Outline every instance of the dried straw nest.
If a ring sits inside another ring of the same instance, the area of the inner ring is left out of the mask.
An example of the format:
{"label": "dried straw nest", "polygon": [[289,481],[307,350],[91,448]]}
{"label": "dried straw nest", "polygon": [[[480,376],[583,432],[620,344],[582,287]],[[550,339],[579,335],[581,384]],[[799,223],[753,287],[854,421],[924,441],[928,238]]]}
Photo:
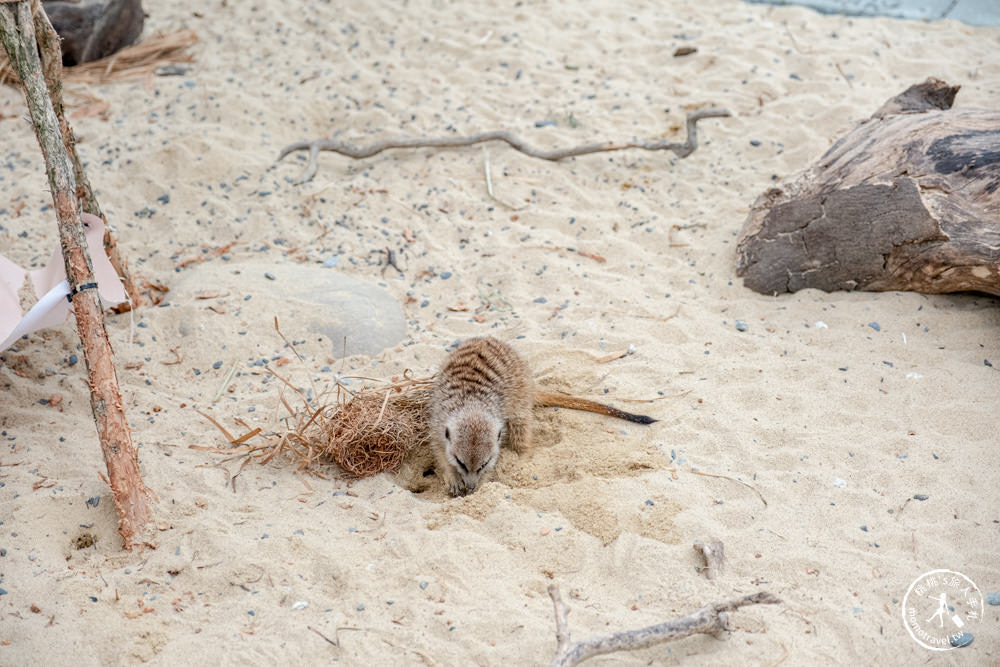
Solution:
{"label": "dried straw nest", "polygon": [[411,385],[404,388],[391,387],[387,389],[363,390],[341,405],[327,411],[317,420],[316,441],[321,451],[352,476],[363,477],[397,469],[409,450],[414,447],[426,446],[428,439],[427,416],[426,412],[429,390],[426,385]]}
{"label": "dried straw nest", "polygon": [[[63,79],[70,83],[103,83],[108,81],[149,76],[154,74],[163,67],[193,62],[193,56],[189,50],[199,39],[193,30],[185,29],[167,34],[157,34],[143,38],[141,42],[123,48],[111,55],[104,58],[64,69]],[[0,57],[0,84],[6,83],[17,84],[19,79],[3,53]]]}
{"label": "dried straw nest", "polygon": [[[259,427],[252,429],[240,419],[236,421],[249,430],[244,435],[235,437],[209,414],[201,414],[219,428],[233,446],[223,448],[192,445],[192,448],[234,456],[225,460],[243,459],[238,472],[231,476],[232,482],[250,461],[266,464],[280,455],[298,464],[296,469],[325,477],[319,466],[333,462],[351,476],[365,477],[388,471],[396,471],[409,452],[426,448],[428,443],[427,408],[432,380],[428,378],[416,379],[404,375],[404,380],[375,387],[367,387],[353,393],[338,383],[338,395],[334,405],[315,408],[303,398],[304,408],[295,411],[282,399],[291,416],[284,431],[266,433]],[[291,387],[292,383],[274,374]]]}

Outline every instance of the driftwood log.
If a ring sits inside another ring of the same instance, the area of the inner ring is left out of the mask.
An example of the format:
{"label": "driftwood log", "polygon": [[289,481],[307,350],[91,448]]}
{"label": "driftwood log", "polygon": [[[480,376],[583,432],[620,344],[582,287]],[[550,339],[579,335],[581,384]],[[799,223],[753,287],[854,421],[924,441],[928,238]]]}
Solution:
{"label": "driftwood log", "polygon": [[927,293],[977,291],[1000,295],[1000,111],[977,109],[950,110],[959,87],[930,78],[888,101],[881,109],[841,139],[814,165],[790,182],[768,190],[756,200],[744,224],[737,247],[737,271],[748,288],[768,294],[815,288],[823,290],[912,291]]}
{"label": "driftwood log", "polygon": [[63,65],[71,66],[103,58],[137,41],[144,24],[144,15],[140,0],[89,0],[69,2],[44,0],[42,6],[62,41]]}

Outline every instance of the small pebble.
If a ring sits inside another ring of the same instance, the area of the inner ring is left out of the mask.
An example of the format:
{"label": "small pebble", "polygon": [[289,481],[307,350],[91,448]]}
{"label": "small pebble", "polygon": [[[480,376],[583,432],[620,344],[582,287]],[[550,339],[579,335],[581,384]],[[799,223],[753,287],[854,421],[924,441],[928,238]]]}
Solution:
{"label": "small pebble", "polygon": [[357,606],[357,610],[359,611],[363,611],[365,610],[365,606],[364,603],[359,603]]}
{"label": "small pebble", "polygon": [[323,266],[327,268],[331,268],[336,267],[340,260],[339,256],[332,256],[327,258],[322,262]]}
{"label": "small pebble", "polygon": [[876,322],[871,322],[867,325],[876,331],[880,331],[880,325]]}
{"label": "small pebble", "polygon": [[445,271],[440,274],[440,278],[443,280],[447,280],[451,278],[453,274],[449,271]]}
{"label": "small pebble", "polygon": [[868,532],[868,526],[866,525],[861,525],[860,528],[862,531],[867,532]]}
{"label": "small pebble", "polygon": [[419,584],[420,589],[423,590],[427,588],[429,584],[425,581],[421,581]]}
{"label": "small pebble", "polygon": [[212,368],[217,370],[218,369],[222,367],[223,363],[222,361],[217,361],[213,363]]}
{"label": "small pebble", "polygon": [[276,276],[273,274],[269,272],[265,272],[264,275],[268,280],[272,280],[272,281],[276,280]]}
{"label": "small pebble", "polygon": [[99,599],[95,596],[89,596],[89,598],[91,601],[96,603],[98,600]]}
{"label": "small pebble", "polygon": [[735,327],[738,331],[743,332],[748,331],[749,327],[745,321],[738,318],[735,323]]}
{"label": "small pebble", "polygon": [[8,594],[6,593],[8,592],[4,589],[0,588],[0,596]]}
{"label": "small pebble", "polygon": [[925,501],[929,499],[929,495],[925,494],[918,493],[913,496],[913,499],[920,501]]}
{"label": "small pebble", "polygon": [[654,501],[650,500],[652,499],[648,499],[645,501],[645,505],[650,506],[651,506],[655,505]]}
{"label": "small pebble", "polygon": [[751,146],[758,147],[761,145],[761,141],[757,140],[750,140],[749,142]]}
{"label": "small pebble", "polygon": [[87,505],[95,508],[98,507],[100,500],[100,496],[89,497],[86,503]]}
{"label": "small pebble", "polygon": [[838,488],[846,488],[847,484],[847,482],[841,478],[837,478],[835,477],[833,481],[833,485]]}
{"label": "small pebble", "polygon": [[1000,606],[1000,593],[988,593],[986,596],[986,600],[988,604],[996,606]]}
{"label": "small pebble", "polygon": [[295,611],[306,609],[308,606],[308,602],[300,600],[293,603],[292,610]]}
{"label": "small pebble", "polygon": [[954,647],[959,648],[967,646],[972,643],[974,638],[972,634],[964,631],[963,633],[951,636],[948,642]]}

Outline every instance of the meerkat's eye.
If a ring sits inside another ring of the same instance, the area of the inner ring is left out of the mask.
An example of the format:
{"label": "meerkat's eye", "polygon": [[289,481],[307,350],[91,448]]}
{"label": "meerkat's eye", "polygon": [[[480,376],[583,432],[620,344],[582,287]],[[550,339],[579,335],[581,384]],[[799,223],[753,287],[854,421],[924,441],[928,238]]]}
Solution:
{"label": "meerkat's eye", "polygon": [[446,426],[445,433],[445,438],[450,441],[450,431]]}
{"label": "meerkat's eye", "polygon": [[456,461],[462,470],[463,472],[468,473],[469,471],[467,467],[462,460],[461,460],[456,457]]}

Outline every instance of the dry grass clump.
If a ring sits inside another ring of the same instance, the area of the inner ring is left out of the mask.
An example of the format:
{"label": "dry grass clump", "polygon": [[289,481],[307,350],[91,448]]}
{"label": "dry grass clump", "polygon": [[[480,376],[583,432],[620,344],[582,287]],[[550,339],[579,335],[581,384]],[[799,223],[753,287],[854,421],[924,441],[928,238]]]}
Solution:
{"label": "dry grass clump", "polygon": [[302,398],[303,407],[297,410],[281,399],[290,416],[284,420],[285,430],[265,433],[261,427],[252,428],[241,419],[234,420],[248,431],[237,438],[209,414],[200,413],[223,433],[232,447],[209,447],[190,445],[193,449],[233,455],[223,461],[242,460],[238,471],[230,476],[232,483],[249,462],[267,463],[279,457],[295,464],[297,470],[325,477],[320,467],[333,462],[352,477],[365,477],[397,469],[409,451],[428,444],[427,409],[431,378],[414,379],[405,375],[403,380],[366,388],[352,393],[338,383],[338,398],[333,406],[313,407],[301,391],[284,378],[270,371]]}
{"label": "dry grass clump", "polygon": [[361,391],[345,403],[327,411],[317,420],[316,443],[324,455],[330,458],[351,475],[363,477],[397,469],[408,451],[413,447],[426,445],[428,440],[427,418],[426,413],[428,390],[424,384],[413,384],[406,387],[394,387]]}
{"label": "dry grass clump", "polygon": [[[91,84],[131,78],[140,78],[154,74],[162,66],[193,62],[193,56],[188,49],[198,41],[196,33],[192,30],[187,29],[164,35],[158,34],[145,38],[139,43],[125,47],[107,57],[64,69],[64,81],[68,83],[84,83]],[[0,83],[18,83],[18,78],[4,55],[0,59]]]}

